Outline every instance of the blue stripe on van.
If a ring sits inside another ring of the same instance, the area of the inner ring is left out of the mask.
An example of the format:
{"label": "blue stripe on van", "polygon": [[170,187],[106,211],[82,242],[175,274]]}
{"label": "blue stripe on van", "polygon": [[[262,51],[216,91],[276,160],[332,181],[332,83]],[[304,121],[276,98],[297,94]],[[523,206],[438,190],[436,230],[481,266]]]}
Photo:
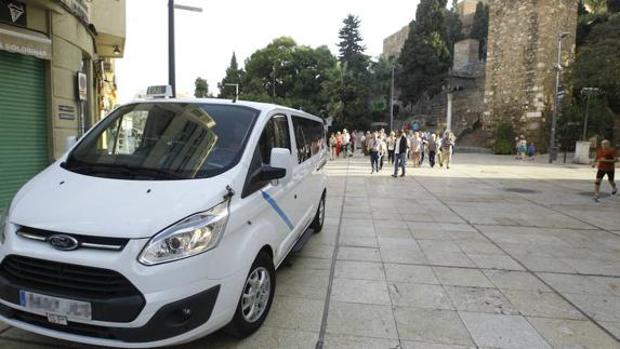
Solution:
{"label": "blue stripe on van", "polygon": [[288,217],[285,213],[279,206],[275,200],[267,193],[265,191],[261,191],[263,197],[271,206],[289,228],[290,230],[294,230],[294,226]]}

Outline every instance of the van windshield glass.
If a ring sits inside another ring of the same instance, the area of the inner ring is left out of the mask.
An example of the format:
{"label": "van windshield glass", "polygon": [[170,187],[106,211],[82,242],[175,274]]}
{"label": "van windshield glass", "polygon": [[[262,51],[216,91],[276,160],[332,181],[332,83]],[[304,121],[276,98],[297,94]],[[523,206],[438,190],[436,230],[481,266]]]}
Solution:
{"label": "van windshield glass", "polygon": [[87,175],[111,178],[143,180],[165,180],[207,178],[223,173],[237,164],[243,152],[246,142],[259,111],[248,107],[228,105],[184,103],[140,103],[119,108],[109,116],[81,141],[68,157],[63,166],[67,170]]}

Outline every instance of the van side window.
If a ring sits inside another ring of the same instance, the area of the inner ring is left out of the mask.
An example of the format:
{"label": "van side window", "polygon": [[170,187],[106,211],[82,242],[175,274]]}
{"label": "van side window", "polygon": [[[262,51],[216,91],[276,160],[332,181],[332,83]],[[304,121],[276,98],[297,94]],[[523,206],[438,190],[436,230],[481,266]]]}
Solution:
{"label": "van side window", "polygon": [[274,148],[283,148],[291,150],[291,143],[288,120],[285,115],[275,115],[267,123],[264,128],[257,146],[254,151],[253,157],[251,161],[242,196],[243,198],[248,196],[264,187],[264,184],[250,183],[252,179],[262,166],[269,165],[270,163],[271,150]]}
{"label": "van side window", "polygon": [[270,160],[271,150],[274,148],[283,148],[291,150],[291,145],[288,120],[286,116],[282,115],[276,115],[269,120],[264,129],[258,145],[262,161],[262,163],[267,165],[270,164]]}
{"label": "van side window", "polygon": [[296,140],[298,162],[302,163],[318,153],[327,146],[326,145],[323,123],[305,118],[293,116],[293,123]]}

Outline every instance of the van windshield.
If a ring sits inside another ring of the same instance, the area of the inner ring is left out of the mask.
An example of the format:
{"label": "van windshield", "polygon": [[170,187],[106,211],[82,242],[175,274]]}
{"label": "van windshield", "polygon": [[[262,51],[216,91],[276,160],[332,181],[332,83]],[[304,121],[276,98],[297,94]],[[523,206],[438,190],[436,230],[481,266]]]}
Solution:
{"label": "van windshield", "polygon": [[229,105],[184,103],[155,103],[134,104],[119,108],[110,115],[82,140],[69,155],[63,167],[70,171],[92,176],[123,179],[148,180],[169,180],[207,178],[223,173],[238,163],[259,111],[248,107]]}

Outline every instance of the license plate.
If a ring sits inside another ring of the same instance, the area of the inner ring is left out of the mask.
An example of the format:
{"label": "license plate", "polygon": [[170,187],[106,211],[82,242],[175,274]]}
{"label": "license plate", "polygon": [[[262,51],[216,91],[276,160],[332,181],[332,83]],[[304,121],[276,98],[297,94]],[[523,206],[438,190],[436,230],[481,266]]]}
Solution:
{"label": "license plate", "polygon": [[67,324],[68,319],[81,320],[92,320],[92,312],[91,303],[79,301],[38,294],[26,291],[20,290],[20,305],[36,313],[41,313],[45,315],[50,323],[65,325]]}

